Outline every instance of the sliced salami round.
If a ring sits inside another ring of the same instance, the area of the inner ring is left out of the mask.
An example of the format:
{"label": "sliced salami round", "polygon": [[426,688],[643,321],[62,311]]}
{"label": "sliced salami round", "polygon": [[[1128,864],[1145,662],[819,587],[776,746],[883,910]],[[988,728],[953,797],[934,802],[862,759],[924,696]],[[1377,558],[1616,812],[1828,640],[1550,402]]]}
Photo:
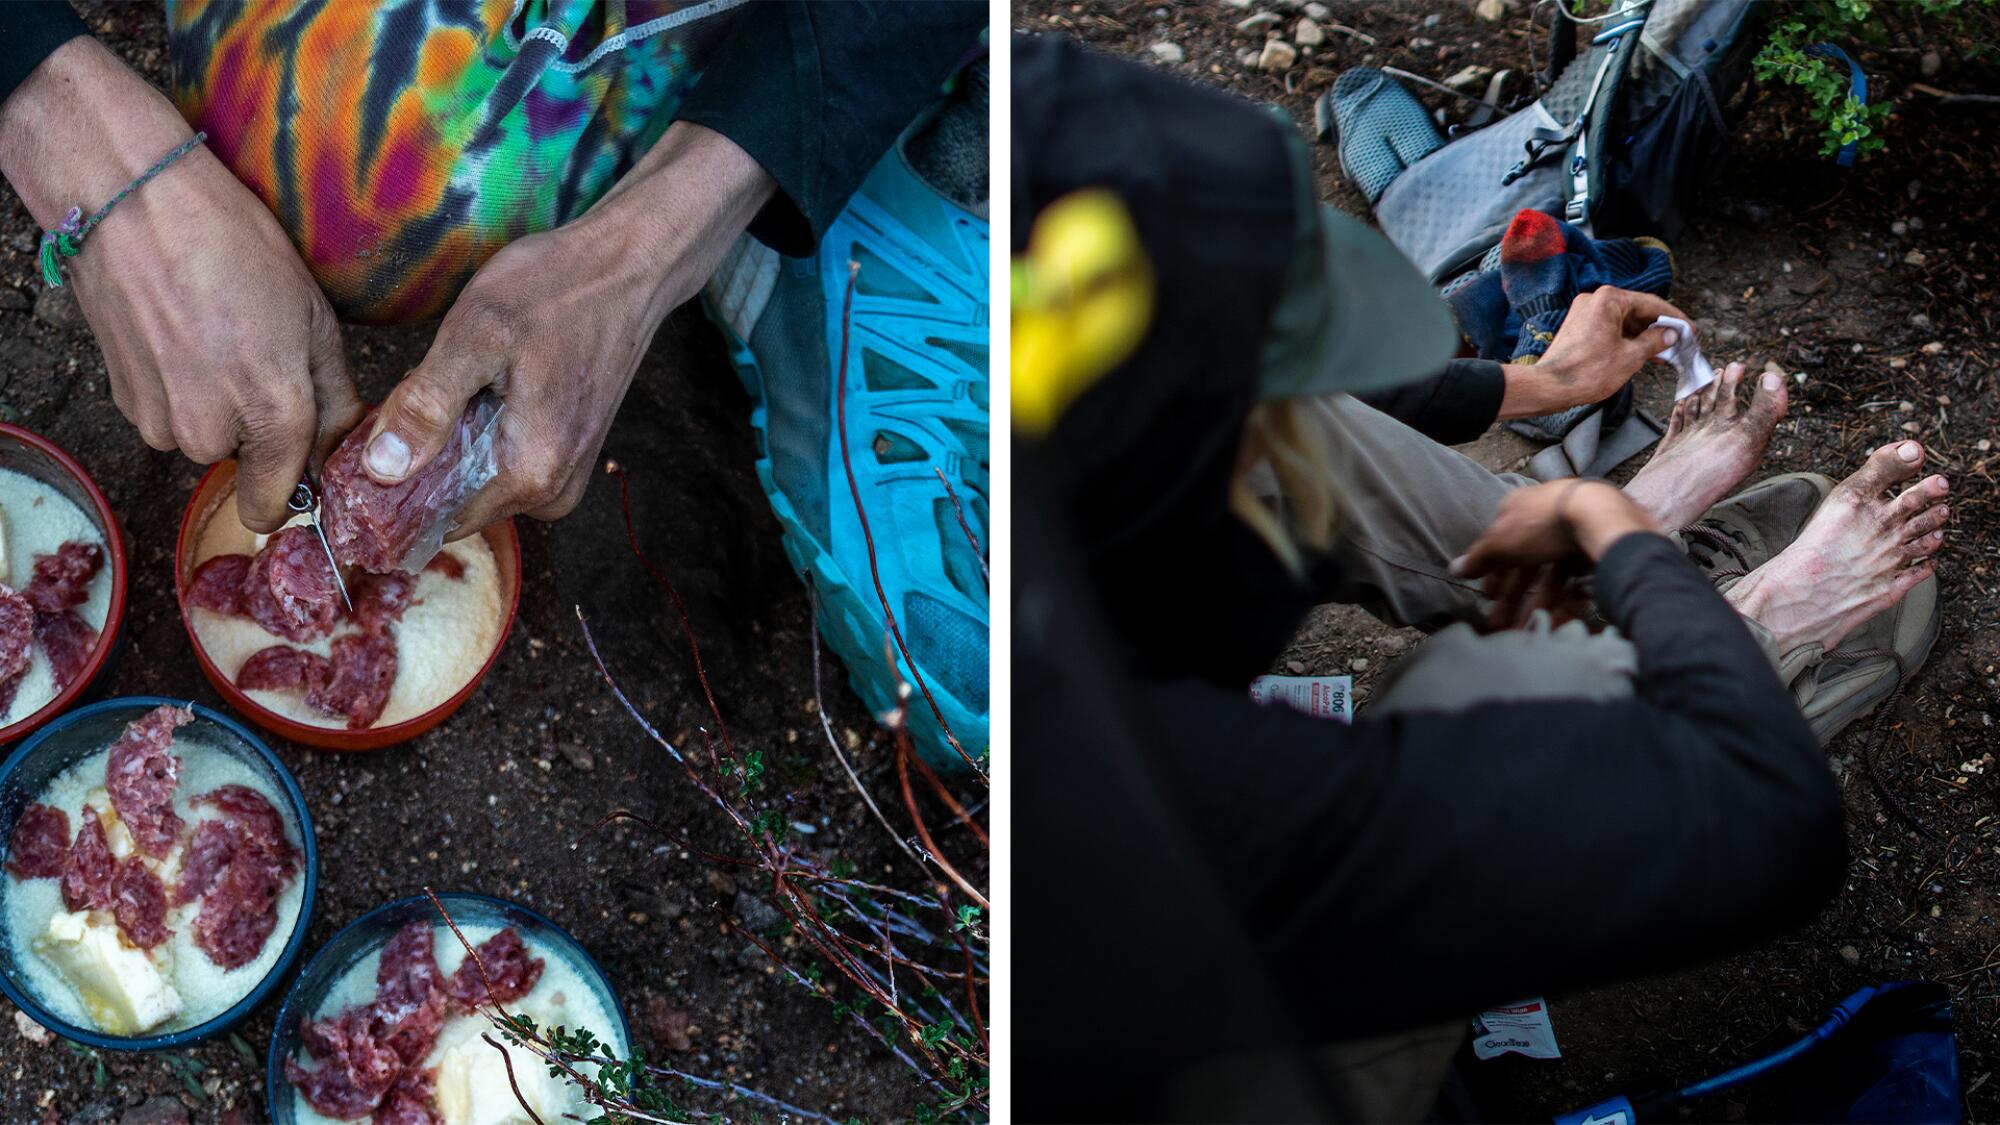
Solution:
{"label": "sliced salami round", "polygon": [[64,610],[59,612],[37,612],[35,624],[35,634],[49,660],[53,677],[58,690],[65,688],[81,676],[99,641],[99,631],[86,623],[75,612]]}
{"label": "sliced salami round", "polygon": [[86,804],[81,811],[81,822],[74,842],[66,856],[60,878],[60,891],[65,907],[71,911],[109,908],[113,901],[112,885],[116,862],[96,809]]}
{"label": "sliced salami round", "polygon": [[247,616],[246,586],[252,562],[251,556],[242,554],[216,555],[200,565],[192,575],[185,595],[188,604],[232,616]]}
{"label": "sliced salami round", "polygon": [[38,555],[34,562],[32,579],[21,595],[36,609],[48,613],[60,612],[81,604],[88,599],[90,585],[103,565],[103,550],[98,545],[79,541],[70,541],[62,544],[56,552]]}
{"label": "sliced salami round", "polygon": [[26,669],[30,661],[37,617],[35,609],[24,597],[0,584],[0,680],[12,679]]}
{"label": "sliced salami round", "polygon": [[9,848],[6,869],[20,878],[59,877],[63,872],[71,841],[68,817],[63,810],[32,802],[24,808],[16,824]]}
{"label": "sliced salami round", "polygon": [[113,916],[124,939],[138,948],[151,948],[165,942],[172,934],[166,925],[167,895],[161,880],[136,854],[119,861],[111,884]]}
{"label": "sliced salami round", "polygon": [[477,958],[468,957],[460,964],[447,983],[447,991],[453,1000],[465,1008],[473,1008],[489,1002],[503,1004],[514,1002],[527,995],[539,979],[545,966],[543,959],[532,957],[517,931],[507,927],[476,947]]}
{"label": "sliced salami round", "polygon": [[175,729],[193,720],[192,710],[164,704],[128,725],[110,751],[106,769],[106,787],[117,815],[131,833],[140,850],[158,859],[168,855],[184,823],[171,807],[178,782],[181,760],[170,752]]}

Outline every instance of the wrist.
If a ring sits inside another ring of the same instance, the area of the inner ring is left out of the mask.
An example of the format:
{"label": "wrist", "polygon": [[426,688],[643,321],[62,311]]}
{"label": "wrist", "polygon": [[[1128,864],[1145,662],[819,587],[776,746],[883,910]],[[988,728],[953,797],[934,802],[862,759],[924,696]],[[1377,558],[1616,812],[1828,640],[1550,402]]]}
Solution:
{"label": "wrist", "polygon": [[1581,551],[1595,563],[1601,559],[1617,541],[1634,532],[1661,534],[1660,527],[1645,510],[1625,496],[1623,491],[1603,480],[1578,481],[1563,499],[1560,510],[1569,532]]}
{"label": "wrist", "polygon": [[1574,387],[1574,379],[1567,365],[1560,361],[1545,357],[1533,364],[1510,363],[1501,365],[1504,383],[1502,403],[1498,417],[1502,420],[1536,417],[1560,411],[1579,404]]}
{"label": "wrist", "polygon": [[170,102],[96,39],[85,36],[70,40],[44,60],[0,106],[0,169],[40,226],[53,227],[71,206],[96,207],[123,187],[193,132]]}
{"label": "wrist", "polygon": [[744,151],[723,135],[697,125],[675,122],[639,163],[572,227],[596,241],[621,247],[619,258],[630,282],[648,287],[659,318],[697,293],[731,246],[775,192],[775,181]]}

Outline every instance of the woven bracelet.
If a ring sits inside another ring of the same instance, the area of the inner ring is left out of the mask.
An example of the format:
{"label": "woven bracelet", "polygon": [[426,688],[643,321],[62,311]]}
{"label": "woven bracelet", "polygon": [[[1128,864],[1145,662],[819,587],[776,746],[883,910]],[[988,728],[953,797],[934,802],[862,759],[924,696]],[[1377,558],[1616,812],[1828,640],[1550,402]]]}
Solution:
{"label": "woven bracelet", "polygon": [[85,238],[111,211],[115,206],[205,140],[206,132],[198,132],[162,157],[88,217],[84,218],[80,206],[72,207],[63,221],[56,228],[45,231],[41,242],[40,259],[44,283],[53,289],[64,285],[60,258],[77,256]]}

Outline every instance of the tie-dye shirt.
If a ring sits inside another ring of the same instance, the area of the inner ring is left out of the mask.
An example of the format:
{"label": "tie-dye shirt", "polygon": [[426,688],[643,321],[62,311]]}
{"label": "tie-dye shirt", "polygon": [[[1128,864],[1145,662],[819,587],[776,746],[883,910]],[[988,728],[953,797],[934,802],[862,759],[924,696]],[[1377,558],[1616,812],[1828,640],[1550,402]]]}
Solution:
{"label": "tie-dye shirt", "polygon": [[274,211],[342,317],[365,322],[406,321],[439,314],[484,260],[514,238],[560,225],[585,211],[661,133],[698,74],[700,56],[725,30],[738,0],[685,3],[668,0],[407,0],[383,5],[320,0],[233,3],[226,0],[178,0],[168,8],[172,91],[191,124],[208,132],[210,148]]}

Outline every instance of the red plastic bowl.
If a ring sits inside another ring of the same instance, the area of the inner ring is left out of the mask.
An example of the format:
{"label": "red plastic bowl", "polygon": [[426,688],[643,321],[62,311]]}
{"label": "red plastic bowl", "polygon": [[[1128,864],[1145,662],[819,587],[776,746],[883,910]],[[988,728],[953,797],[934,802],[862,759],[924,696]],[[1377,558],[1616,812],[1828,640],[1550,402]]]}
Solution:
{"label": "red plastic bowl", "polygon": [[87,692],[108,662],[124,623],[127,582],[127,558],[119,525],[103,493],[77,460],[45,437],[15,425],[0,422],[0,468],[11,469],[47,484],[77,505],[95,523],[107,546],[112,586],[105,619],[96,645],[80,675],[42,707],[20,721],[0,728],[0,743],[12,743],[67,711]]}
{"label": "red plastic bowl", "polygon": [[175,584],[182,619],[204,674],[226,701],[256,724],[287,739],[328,750],[343,751],[369,751],[400,743],[429,731],[458,710],[485,678],[504,647],[520,602],[521,565],[518,535],[512,519],[491,525],[482,532],[495,555],[504,610],[502,624],[493,650],[475,676],[439,706],[403,722],[360,730],[320,727],[301,723],[267,709],[243,692],[209,659],[194,628],[185,595],[195,567],[194,555],[203,527],[233,490],[236,464],[232,459],[214,465],[198,484],[182,519],[177,542]]}

